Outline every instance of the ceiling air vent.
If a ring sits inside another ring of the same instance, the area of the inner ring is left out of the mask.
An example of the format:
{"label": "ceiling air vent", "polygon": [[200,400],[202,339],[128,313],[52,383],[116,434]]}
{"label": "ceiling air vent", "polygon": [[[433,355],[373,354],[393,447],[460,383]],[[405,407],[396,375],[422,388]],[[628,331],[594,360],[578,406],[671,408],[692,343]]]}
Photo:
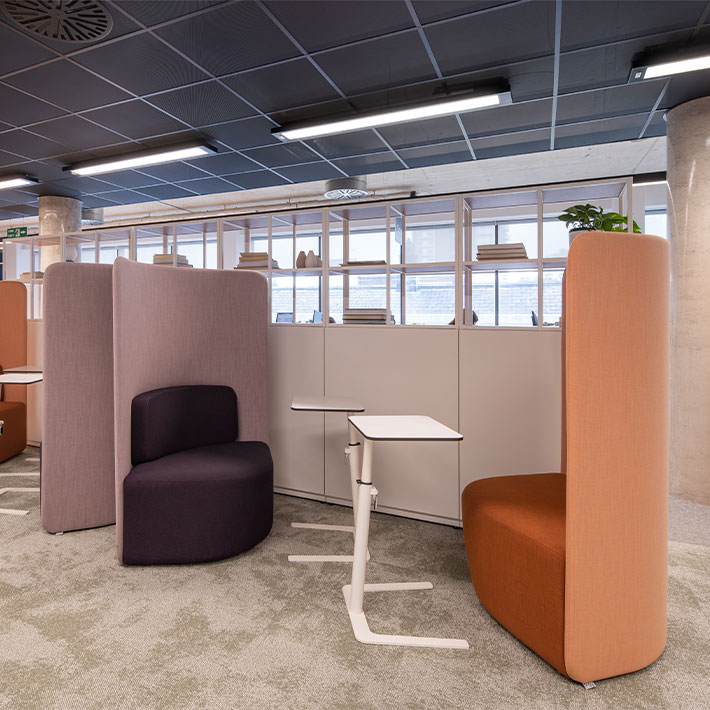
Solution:
{"label": "ceiling air vent", "polygon": [[349,200],[358,199],[367,196],[366,181],[364,178],[349,177],[329,180],[326,183],[326,190],[324,195],[327,199],[336,200]]}
{"label": "ceiling air vent", "polygon": [[0,5],[13,22],[28,32],[50,39],[76,43],[84,43],[101,39],[111,31],[113,24],[112,17],[101,3],[94,0],[1,0]]}

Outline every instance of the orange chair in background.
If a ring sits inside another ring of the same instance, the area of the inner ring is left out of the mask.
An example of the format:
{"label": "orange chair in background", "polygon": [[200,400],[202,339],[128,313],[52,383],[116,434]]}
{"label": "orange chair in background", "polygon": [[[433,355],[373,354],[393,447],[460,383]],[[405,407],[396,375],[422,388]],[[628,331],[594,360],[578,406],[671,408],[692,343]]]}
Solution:
{"label": "orange chair in background", "polygon": [[[23,283],[12,281],[0,281],[0,368],[10,368],[27,364],[27,291]],[[0,437],[0,463],[23,451],[27,443],[27,433],[26,386],[2,386],[3,393],[0,399],[0,419],[4,422],[3,433]]]}
{"label": "orange chair in background", "polygon": [[669,244],[654,236],[594,232],[579,235],[571,245],[563,286],[563,441],[562,472],[480,479],[467,486],[462,495],[462,513],[467,555],[473,583],[481,603],[500,624],[562,673],[582,684],[638,670],[658,659],[666,644],[666,621],[669,386]]}

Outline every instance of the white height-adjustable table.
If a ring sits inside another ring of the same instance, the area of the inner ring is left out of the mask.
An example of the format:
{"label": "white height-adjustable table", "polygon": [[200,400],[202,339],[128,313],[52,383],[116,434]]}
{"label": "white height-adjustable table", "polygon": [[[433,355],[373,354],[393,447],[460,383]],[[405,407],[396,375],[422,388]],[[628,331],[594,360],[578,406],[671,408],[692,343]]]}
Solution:
{"label": "white height-adjustable table", "polygon": [[[27,385],[37,383],[43,380],[43,376],[41,367],[33,366],[21,366],[19,367],[6,369],[0,376],[0,386],[5,384],[10,385]],[[4,488],[0,488],[0,496],[8,492],[39,492],[39,487],[8,487]],[[11,472],[0,473],[0,477],[32,477],[39,476],[39,473]],[[30,511],[24,510],[8,509],[0,508],[0,514],[24,516]]]}
{"label": "white height-adjustable table", "polygon": [[[326,412],[342,412],[347,416],[351,413],[364,411],[364,406],[358,401],[352,398],[319,396],[294,396],[290,409],[297,411]],[[357,519],[357,477],[359,473],[360,461],[360,444],[356,440],[354,427],[348,421],[349,439],[348,444],[345,449],[345,455],[349,462],[353,508],[354,524]],[[292,562],[353,562],[353,555],[289,555],[288,560]],[[303,523],[293,522],[291,527],[298,528],[335,531],[354,533],[356,527],[311,523]]]}
{"label": "white height-adjustable table", "polygon": [[370,630],[363,608],[364,592],[420,590],[433,589],[431,582],[418,582],[365,584],[371,496],[373,447],[375,441],[398,441],[403,442],[426,441],[459,441],[463,439],[462,435],[428,416],[408,415],[389,415],[379,416],[358,415],[349,417],[349,422],[364,438],[362,469],[360,479],[356,481],[358,501],[351,585],[342,587],[355,637],[363,643],[373,644],[461,649],[469,649],[467,640],[380,634],[374,633]]}

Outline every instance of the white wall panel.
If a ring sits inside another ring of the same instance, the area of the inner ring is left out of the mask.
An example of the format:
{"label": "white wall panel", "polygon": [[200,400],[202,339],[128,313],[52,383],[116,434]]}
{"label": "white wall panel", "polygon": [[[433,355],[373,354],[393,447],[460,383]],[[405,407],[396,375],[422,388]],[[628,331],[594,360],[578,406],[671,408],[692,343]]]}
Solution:
{"label": "white wall panel", "polygon": [[[357,397],[366,406],[366,414],[423,414],[431,416],[456,429],[458,425],[457,330],[419,328],[395,329],[378,327],[358,326],[326,329],[325,356],[325,394]],[[410,444],[383,442],[375,445],[373,481],[380,493],[379,503],[384,507],[458,520],[458,443],[419,442]],[[347,435],[344,416],[328,415],[326,430],[326,495],[338,498],[350,499],[349,477],[344,463],[343,450]]]}
{"label": "white wall panel", "polygon": [[323,427],[323,413],[291,412],[290,405],[294,394],[323,395],[323,327],[270,326],[269,331],[269,385],[270,445],[274,463],[275,487],[324,496]]}
{"label": "white wall panel", "polygon": [[479,331],[473,330],[460,330],[460,430],[464,437],[461,447],[461,489],[474,480],[491,476],[559,471],[561,438],[561,335],[559,331]]}

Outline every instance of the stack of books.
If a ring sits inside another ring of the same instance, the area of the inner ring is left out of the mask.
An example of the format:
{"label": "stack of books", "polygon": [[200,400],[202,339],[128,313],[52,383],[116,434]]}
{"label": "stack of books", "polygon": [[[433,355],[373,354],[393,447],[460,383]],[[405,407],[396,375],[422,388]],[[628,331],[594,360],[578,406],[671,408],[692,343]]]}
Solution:
{"label": "stack of books", "polygon": [[343,324],[386,324],[386,309],[372,308],[351,309],[347,308],[343,310]]}
{"label": "stack of books", "polygon": [[[32,272],[22,272],[19,277],[19,280],[26,283],[32,281]],[[41,271],[34,271],[34,280],[38,281],[43,279],[44,273]]]}
{"label": "stack of books", "polygon": [[528,259],[524,243],[511,243],[507,244],[479,244],[477,248],[477,261],[496,260],[498,261],[505,260]]}
{"label": "stack of books", "polygon": [[[173,266],[173,254],[160,253],[160,254],[153,254],[153,265],[164,265]],[[177,254],[176,265],[179,267],[185,267],[192,268],[192,265],[188,261],[186,256]]]}
{"label": "stack of books", "polygon": [[341,266],[365,266],[386,265],[386,260],[349,260],[342,263],[341,262]]}
{"label": "stack of books", "polygon": [[242,252],[240,255],[240,259],[238,265],[234,268],[245,269],[267,269],[270,263],[272,269],[277,269],[279,268],[277,260],[271,259],[270,261],[267,252]]}

